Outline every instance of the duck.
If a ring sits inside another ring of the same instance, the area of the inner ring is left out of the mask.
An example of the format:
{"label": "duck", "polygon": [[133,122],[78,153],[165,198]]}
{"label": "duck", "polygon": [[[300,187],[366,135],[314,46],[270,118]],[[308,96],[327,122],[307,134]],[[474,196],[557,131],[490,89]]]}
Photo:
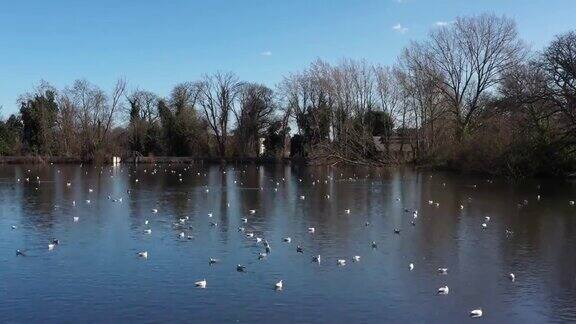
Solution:
{"label": "duck", "polygon": [[446,295],[449,294],[449,287],[447,286],[442,287],[438,288],[438,292],[437,293],[442,295]]}
{"label": "duck", "polygon": [[204,280],[197,281],[195,282],[195,286],[199,288],[206,288],[207,284],[207,283],[206,279],[202,279]]}

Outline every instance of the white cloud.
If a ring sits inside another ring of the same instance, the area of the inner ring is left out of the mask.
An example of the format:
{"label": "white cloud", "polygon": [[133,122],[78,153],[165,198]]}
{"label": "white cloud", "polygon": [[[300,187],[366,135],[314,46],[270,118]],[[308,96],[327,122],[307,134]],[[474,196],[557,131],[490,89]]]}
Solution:
{"label": "white cloud", "polygon": [[399,23],[395,25],[391,28],[394,30],[398,32],[403,34],[404,33],[408,31],[408,28],[403,26]]}
{"label": "white cloud", "polygon": [[265,52],[261,52],[260,55],[263,56],[272,56],[272,52],[270,51],[263,51]]}
{"label": "white cloud", "polygon": [[438,27],[442,27],[447,26],[451,23],[449,22],[443,21],[439,21],[435,23],[434,22],[434,26]]}

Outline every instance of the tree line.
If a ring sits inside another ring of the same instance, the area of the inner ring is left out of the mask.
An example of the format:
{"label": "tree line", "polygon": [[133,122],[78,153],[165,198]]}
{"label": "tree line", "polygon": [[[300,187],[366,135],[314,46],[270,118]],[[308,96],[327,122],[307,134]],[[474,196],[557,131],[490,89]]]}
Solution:
{"label": "tree line", "polygon": [[425,40],[411,42],[391,66],[372,64],[363,60],[344,59],[334,65],[318,59],[305,69],[286,75],[274,89],[262,84],[242,81],[232,72],[220,72],[203,76],[200,80],[177,84],[166,98],[142,89],[129,90],[125,80],[119,80],[113,89],[107,92],[83,79],[59,90],[43,81],[30,93],[21,95],[18,101],[21,111],[0,122],[0,155],[30,154],[77,157],[86,160],[95,160],[112,155],[191,156],[201,158],[258,157],[263,144],[266,157],[279,158],[289,155],[318,163],[384,164],[406,162],[520,176],[539,174],[564,175],[573,171],[575,166],[576,108],[576,31],[570,31],[557,36],[543,49],[531,50],[519,36],[515,22],[504,16],[484,14],[458,18],[450,24],[433,28]]}

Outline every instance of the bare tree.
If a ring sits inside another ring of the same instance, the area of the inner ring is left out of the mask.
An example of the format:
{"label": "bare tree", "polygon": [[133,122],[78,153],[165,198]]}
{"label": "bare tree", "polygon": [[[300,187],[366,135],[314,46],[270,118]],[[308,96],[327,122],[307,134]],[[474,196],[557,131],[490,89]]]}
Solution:
{"label": "bare tree", "polygon": [[242,84],[234,74],[230,72],[225,73],[217,72],[215,75],[205,75],[200,86],[200,105],[203,109],[206,120],[210,128],[213,132],[217,143],[219,156],[224,157],[226,153],[226,146],[228,138],[229,122],[230,115],[234,110]]}
{"label": "bare tree", "polygon": [[421,62],[416,62],[422,70],[427,72],[429,77],[435,80],[438,88],[445,97],[456,122],[456,133],[458,140],[462,138],[473,124],[476,117],[480,115],[482,107],[481,102],[485,95],[499,83],[504,73],[514,66],[525,53],[525,46],[519,39],[514,21],[505,17],[485,14],[481,16],[458,18],[455,23],[448,26],[438,28],[431,32],[429,41],[421,45],[426,55]]}

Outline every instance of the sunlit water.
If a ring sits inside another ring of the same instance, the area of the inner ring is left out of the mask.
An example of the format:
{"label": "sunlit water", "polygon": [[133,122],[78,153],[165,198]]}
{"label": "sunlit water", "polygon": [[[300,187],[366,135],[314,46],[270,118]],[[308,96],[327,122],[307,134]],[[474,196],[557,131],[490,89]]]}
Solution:
{"label": "sunlit water", "polygon": [[[576,321],[576,207],[568,204],[576,198],[576,189],[572,183],[551,180],[511,183],[505,180],[406,170],[381,170],[282,166],[130,165],[97,167],[73,165],[19,166],[0,165],[0,322],[247,322],[404,323],[427,322],[456,323],[471,322],[532,323]],[[245,233],[268,239],[272,251],[265,260],[257,260],[264,247]],[[483,318],[469,318],[469,310],[483,308]],[[449,285],[449,295],[436,295],[439,287]],[[194,282],[206,278],[206,289],[195,288]],[[56,237],[61,243],[49,252],[48,245]],[[275,283],[282,279],[285,287],[280,292],[274,289]],[[138,258],[139,251],[149,251],[148,259]],[[236,272],[236,264],[246,265],[246,272]],[[322,258],[320,265],[311,261],[318,253]],[[449,269],[446,275],[436,273],[441,266]],[[346,266],[337,266],[337,259],[347,259]],[[507,277],[512,271],[517,276],[514,283]],[[405,211],[418,209],[418,218]],[[209,258],[219,259],[218,263],[209,266]],[[305,253],[297,253],[296,246],[301,245]],[[18,248],[27,256],[15,256]],[[292,243],[283,242],[284,237],[292,237]],[[361,256],[360,262],[352,262],[355,255]],[[182,226],[179,218],[190,217]],[[483,230],[486,215],[491,218]],[[181,232],[193,239],[178,237]]]}

